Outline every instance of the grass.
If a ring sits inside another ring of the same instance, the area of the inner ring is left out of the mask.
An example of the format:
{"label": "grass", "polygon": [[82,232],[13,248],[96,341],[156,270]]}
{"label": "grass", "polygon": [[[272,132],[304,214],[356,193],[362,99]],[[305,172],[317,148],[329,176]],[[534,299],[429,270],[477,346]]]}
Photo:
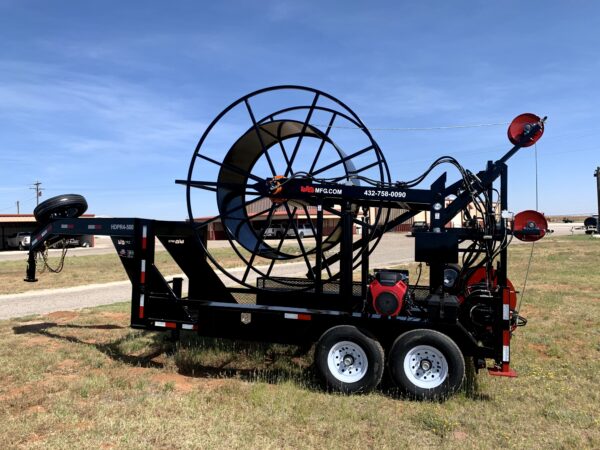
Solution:
{"label": "grass", "polygon": [[[127,280],[127,275],[115,251],[109,254],[86,256],[75,254],[66,257],[63,270],[68,276],[46,272],[41,272],[43,262],[38,263],[38,283],[24,283],[27,256],[25,252],[22,261],[0,261],[0,294],[12,294],[35,290],[70,287],[91,284]],[[167,251],[155,251],[155,263],[164,275],[178,274],[182,272]],[[211,253],[220,264],[226,268],[240,266],[240,259],[231,248],[211,248]],[[296,247],[283,246],[281,250],[290,254],[300,250]],[[49,257],[49,264],[52,268],[59,264],[59,257]],[[264,264],[271,261],[256,257],[254,265]],[[248,251],[240,250],[247,257]]]}
{"label": "grass", "polygon": [[[520,375],[517,379],[494,378],[482,373],[471,378],[464,391],[442,403],[410,401],[384,390],[360,397],[325,393],[318,387],[311,370],[311,355],[299,356],[295,347],[202,339],[193,334],[185,334],[179,346],[169,342],[165,334],[129,330],[127,303],[75,312],[64,312],[0,322],[0,433],[5,448],[199,448],[345,448],[349,447],[390,448],[418,447],[423,448],[600,448],[600,295],[600,241],[581,237],[551,237],[536,245],[522,310],[530,323],[516,333],[512,347],[513,365]],[[517,245],[511,247],[511,277],[517,287],[522,285],[531,246]]]}

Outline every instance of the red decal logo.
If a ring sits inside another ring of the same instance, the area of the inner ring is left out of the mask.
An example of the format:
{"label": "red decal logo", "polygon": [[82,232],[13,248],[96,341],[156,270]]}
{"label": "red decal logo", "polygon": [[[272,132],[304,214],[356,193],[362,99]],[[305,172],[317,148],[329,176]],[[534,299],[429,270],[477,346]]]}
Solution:
{"label": "red decal logo", "polygon": [[313,193],[315,192],[315,188],[311,186],[301,186],[300,188],[300,192],[307,193]]}

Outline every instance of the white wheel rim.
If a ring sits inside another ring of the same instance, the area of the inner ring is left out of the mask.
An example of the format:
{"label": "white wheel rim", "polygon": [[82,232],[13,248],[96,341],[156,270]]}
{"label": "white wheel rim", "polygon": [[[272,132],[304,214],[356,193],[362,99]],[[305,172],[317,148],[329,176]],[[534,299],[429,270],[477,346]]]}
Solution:
{"label": "white wheel rim", "polygon": [[330,373],[338,380],[345,383],[353,383],[362,379],[366,374],[368,367],[368,359],[364,350],[356,343],[348,341],[342,341],[337,343],[330,349],[327,360]]}
{"label": "white wheel rim", "polygon": [[446,359],[440,351],[432,346],[422,345],[413,348],[407,353],[404,359],[404,372],[410,382],[418,387],[431,389],[439,386],[444,382],[448,375],[448,364]]}

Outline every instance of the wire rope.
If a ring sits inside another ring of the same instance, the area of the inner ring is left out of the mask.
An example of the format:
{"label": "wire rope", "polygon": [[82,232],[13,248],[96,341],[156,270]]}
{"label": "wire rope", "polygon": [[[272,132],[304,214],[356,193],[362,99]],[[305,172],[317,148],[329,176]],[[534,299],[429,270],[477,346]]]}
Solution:
{"label": "wire rope", "polygon": [[[518,306],[516,310],[518,316],[519,312],[521,308],[525,294],[528,278],[532,261],[535,244],[535,240],[531,245],[531,249],[523,283],[523,287],[521,293]],[[538,174],[538,165],[537,142],[534,146],[534,153],[535,175],[535,197],[536,211],[538,210],[539,206]]]}

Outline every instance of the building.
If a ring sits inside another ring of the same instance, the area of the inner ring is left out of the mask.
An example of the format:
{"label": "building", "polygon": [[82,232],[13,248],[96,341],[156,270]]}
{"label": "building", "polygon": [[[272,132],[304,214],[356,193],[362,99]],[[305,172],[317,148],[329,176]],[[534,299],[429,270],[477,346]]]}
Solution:
{"label": "building", "polygon": [[[267,226],[267,213],[260,214],[260,212],[269,208],[272,203],[269,197],[250,205],[247,209],[247,214],[255,230],[259,231],[263,229]],[[290,212],[293,213],[293,221],[297,228],[301,228],[303,225],[312,223],[316,228],[317,212],[316,207],[312,206],[303,207],[299,204],[297,208],[291,205]],[[222,240],[227,238],[220,218],[210,217],[195,218],[196,222],[212,221],[207,224],[207,239],[212,240]],[[280,226],[287,227],[290,221],[290,216],[284,206],[281,206],[274,211],[271,217],[271,227],[276,227]],[[323,211],[323,235],[329,235],[337,225],[339,218],[340,217],[328,211]]]}
{"label": "building", "polygon": [[[6,243],[8,237],[20,232],[23,233],[32,233],[38,228],[38,224],[33,214],[0,214],[0,250],[4,250],[7,249]],[[86,242],[90,246],[94,245],[94,236],[82,236],[79,240],[80,243]],[[86,214],[81,217],[95,217],[95,215]]]}

